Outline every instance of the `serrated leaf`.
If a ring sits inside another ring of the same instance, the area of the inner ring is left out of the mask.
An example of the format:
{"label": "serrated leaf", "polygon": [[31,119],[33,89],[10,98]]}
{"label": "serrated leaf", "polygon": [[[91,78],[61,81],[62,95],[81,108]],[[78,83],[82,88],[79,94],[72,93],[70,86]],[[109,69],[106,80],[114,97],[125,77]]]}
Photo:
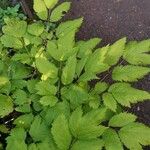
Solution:
{"label": "serrated leaf", "polygon": [[76,63],[77,63],[76,55],[69,57],[66,63],[66,66],[63,68],[61,80],[64,85],[70,84],[73,80],[75,76]]}
{"label": "serrated leaf", "polygon": [[121,140],[128,149],[142,150],[142,145],[147,146],[145,145],[150,145],[150,128],[142,124],[138,123],[133,123],[129,124],[120,129],[119,134],[119,135],[121,139]]}
{"label": "serrated leaf", "polygon": [[109,85],[105,82],[99,82],[97,83],[96,83],[94,88],[93,91],[94,93],[99,94],[100,94],[107,90],[108,86]]}
{"label": "serrated leaf", "polygon": [[57,88],[53,85],[52,85],[47,81],[41,81],[37,83],[35,87],[36,91],[37,89],[37,94],[45,96],[45,95],[49,96],[47,95],[55,95],[57,91]]}
{"label": "serrated leaf", "polygon": [[56,78],[58,73],[58,70],[56,66],[52,63],[46,59],[44,58],[37,58],[36,61],[36,67],[37,67],[39,72],[43,74],[44,78],[45,81],[47,78]]}
{"label": "serrated leaf", "polygon": [[49,132],[48,128],[45,123],[43,119],[39,116],[36,116],[34,119],[34,120],[31,125],[31,127],[29,131],[30,136],[32,137],[35,142],[39,141],[43,141],[44,140],[49,136]]}
{"label": "serrated leaf", "polygon": [[122,113],[115,115],[111,118],[109,122],[109,126],[116,127],[122,127],[129,124],[130,123],[134,122],[137,118],[136,116],[130,113],[123,112],[125,113]]}
{"label": "serrated leaf", "polygon": [[104,145],[104,142],[102,140],[98,139],[96,140],[80,140],[74,143],[71,149],[72,150],[101,150]]}
{"label": "serrated leaf", "polygon": [[62,23],[57,27],[56,32],[57,37],[60,37],[58,38],[62,37],[73,30],[73,31],[77,31],[78,29],[81,25],[83,21],[83,18],[81,18],[77,19],[68,21]]}
{"label": "serrated leaf", "polygon": [[48,12],[45,4],[43,0],[34,0],[34,4],[33,7],[38,17],[43,20],[46,20],[48,16]]}
{"label": "serrated leaf", "polygon": [[125,66],[118,66],[114,68],[112,75],[113,80],[120,81],[127,81],[131,82],[138,81],[138,79],[140,79],[144,77],[144,76],[150,72],[150,68],[146,67],[137,66],[127,65]]}
{"label": "serrated leaf", "polygon": [[16,19],[9,19],[6,24],[2,29],[4,34],[18,38],[23,37],[24,33],[25,34],[27,27],[27,23],[25,21],[21,21]]}
{"label": "serrated leaf", "polygon": [[4,118],[3,117],[8,115],[9,114],[13,111],[13,104],[12,99],[8,96],[7,96],[0,94],[0,118]]}
{"label": "serrated leaf", "polygon": [[70,8],[70,4],[72,3],[69,2],[65,2],[61,4],[54,9],[51,14],[50,19],[51,22],[56,22],[60,20]]}
{"label": "serrated leaf", "polygon": [[31,112],[31,109],[30,104],[22,104],[24,105],[20,105],[14,109],[18,112],[27,113],[29,113]]}
{"label": "serrated leaf", "polygon": [[119,60],[120,58],[123,54],[124,48],[125,48],[126,38],[123,38],[117,41],[112,45],[110,46],[107,54],[105,59],[105,63],[106,63],[111,66],[116,64]]}
{"label": "serrated leaf", "polygon": [[64,99],[69,100],[73,107],[78,107],[80,105],[89,101],[89,93],[88,95],[87,91],[80,87],[76,85],[71,85],[69,88],[62,90],[62,96]]}
{"label": "serrated leaf", "polygon": [[59,61],[63,61],[68,59],[67,58],[75,53],[76,53],[76,49],[74,48],[75,42],[75,30],[73,30],[69,32],[65,34],[64,33],[64,37],[63,35],[62,37],[58,39],[57,44],[58,48],[58,52],[57,50],[59,57]]}
{"label": "serrated leaf", "polygon": [[22,105],[26,103],[29,103],[30,102],[27,97],[27,93],[24,91],[19,89],[15,91],[12,96],[14,99],[14,103],[17,105]]}
{"label": "serrated leaf", "polygon": [[9,137],[7,137],[6,141],[7,139],[7,145],[6,150],[27,150],[27,146],[25,142],[26,137],[26,133],[24,129],[22,128],[16,128],[12,130]]}
{"label": "serrated leaf", "polygon": [[89,112],[82,117],[83,112],[82,112],[81,108],[77,108],[72,114],[70,118],[69,124],[70,128],[70,129],[72,133],[76,138],[84,140],[95,139],[101,135],[107,128],[99,124],[105,117],[106,109],[97,109]]}
{"label": "serrated leaf", "polygon": [[150,40],[148,39],[149,40],[144,40],[139,42],[133,41],[128,43],[125,49],[125,51],[123,57],[125,60],[131,64],[136,65],[146,65],[150,64],[150,55],[146,52],[149,52],[150,50]]}
{"label": "serrated leaf", "polygon": [[28,33],[30,33],[32,35],[38,36],[42,34],[44,30],[44,25],[42,23],[38,22],[34,23],[33,23],[27,26],[29,27],[27,29]]}
{"label": "serrated leaf", "polygon": [[57,97],[53,96],[43,96],[40,100],[39,102],[44,106],[48,106],[53,107],[58,101]]}
{"label": "serrated leaf", "polygon": [[30,128],[30,126],[33,120],[34,116],[30,113],[31,114],[27,114],[19,116],[13,123],[14,124],[18,127],[22,127],[26,129]]}
{"label": "serrated leaf", "polygon": [[123,150],[123,147],[119,137],[115,130],[111,129],[107,129],[104,133],[103,135],[103,139],[106,150]]}
{"label": "serrated leaf", "polygon": [[23,45],[20,39],[17,38],[9,35],[3,35],[2,37],[1,35],[1,40],[2,44],[6,47],[17,49],[19,49],[23,48]]}
{"label": "serrated leaf", "polygon": [[85,82],[90,81],[95,79],[99,79],[94,73],[90,72],[86,72],[82,74],[79,79],[80,82]]}
{"label": "serrated leaf", "polygon": [[44,2],[46,6],[48,9],[52,9],[58,2],[58,0],[44,0]]}
{"label": "serrated leaf", "polygon": [[14,62],[10,65],[11,71],[11,76],[13,80],[23,79],[28,77],[31,72],[31,68],[30,68],[23,64],[19,62]]}
{"label": "serrated leaf", "polygon": [[100,48],[95,51],[91,56],[90,54],[89,60],[88,58],[87,62],[85,66],[85,71],[91,73],[91,72],[96,74],[99,73],[103,72],[109,69],[109,65],[105,64],[104,61],[105,58],[108,50],[109,48],[109,46],[105,46],[107,47]]}
{"label": "serrated leaf", "polygon": [[28,80],[27,83],[27,88],[30,93],[36,93],[36,91],[35,87],[38,82],[38,80],[32,79],[30,80]]}
{"label": "serrated leaf", "polygon": [[11,59],[14,61],[19,61],[23,63],[24,64],[30,64],[31,62],[31,57],[29,57],[29,55],[25,53],[19,54],[21,53],[18,53],[14,55]]}
{"label": "serrated leaf", "polygon": [[43,117],[47,124],[50,125],[53,121],[55,119],[60,115],[64,114],[68,119],[70,116],[70,106],[68,102],[66,101],[61,102],[57,103],[54,107],[48,108],[48,109],[43,112],[45,112],[42,117]]}
{"label": "serrated leaf", "polygon": [[107,107],[111,110],[115,112],[116,112],[117,106],[117,105],[116,101],[112,95],[113,94],[108,93],[104,93],[103,96],[103,101],[105,106]]}
{"label": "serrated leaf", "polygon": [[82,58],[89,55],[90,54],[91,54],[93,49],[100,43],[101,39],[97,38],[93,38],[87,41],[79,41],[77,44],[77,45],[79,48],[78,57]]}
{"label": "serrated leaf", "polygon": [[68,121],[67,120],[64,115],[60,115],[56,120],[54,120],[51,131],[56,144],[57,144],[58,148],[62,150],[67,150],[69,147],[71,143],[71,139],[72,139],[69,129]]}
{"label": "serrated leaf", "polygon": [[110,86],[112,87],[109,88],[109,92],[112,93],[113,97],[115,98],[117,102],[124,106],[130,107],[131,102],[132,103],[135,103],[146,100],[146,99],[150,99],[150,94],[148,92],[136,89],[132,87],[131,86],[130,84],[126,83],[116,83]]}

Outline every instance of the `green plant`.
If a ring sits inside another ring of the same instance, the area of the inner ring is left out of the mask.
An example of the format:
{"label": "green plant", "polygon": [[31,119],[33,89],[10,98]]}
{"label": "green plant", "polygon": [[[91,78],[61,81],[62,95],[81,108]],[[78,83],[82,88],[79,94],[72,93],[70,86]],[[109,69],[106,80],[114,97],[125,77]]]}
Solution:
{"label": "green plant", "polygon": [[[150,128],[136,121],[137,117],[133,114],[124,111],[124,107],[129,107],[133,104],[150,98],[150,94],[148,92],[133,88],[132,83],[137,81],[150,72],[150,68],[145,66],[150,65],[150,56],[148,53],[150,50],[150,40],[126,42],[126,38],[122,38],[113,44],[100,48],[95,48],[102,39],[94,38],[87,41],[75,41],[75,35],[82,23],[83,19],[81,18],[60,23],[57,23],[69,9],[70,7],[70,2],[65,2],[57,6],[58,0],[34,0],[34,9],[37,15],[41,19],[31,23],[18,19],[11,18],[6,20],[6,25],[2,27],[3,34],[0,38],[0,94],[0,114],[1,120],[8,117],[14,112],[20,112],[13,116],[14,120],[10,131],[6,124],[0,124],[0,131],[6,135],[6,150],[91,150],[99,150],[104,147],[107,150],[124,150],[123,145],[129,149],[134,150],[141,150],[143,145],[150,145]],[[105,82],[98,82],[94,87],[90,87],[88,82],[94,79],[99,79],[97,75],[108,70],[111,66],[113,68],[112,77],[114,83],[110,85]],[[118,63],[121,58],[128,63],[124,66]]]}
{"label": "green plant", "polygon": [[0,30],[4,24],[4,20],[8,18],[15,18],[26,19],[26,16],[22,13],[19,12],[20,5],[19,4],[13,7],[8,7],[6,8],[0,7]]}

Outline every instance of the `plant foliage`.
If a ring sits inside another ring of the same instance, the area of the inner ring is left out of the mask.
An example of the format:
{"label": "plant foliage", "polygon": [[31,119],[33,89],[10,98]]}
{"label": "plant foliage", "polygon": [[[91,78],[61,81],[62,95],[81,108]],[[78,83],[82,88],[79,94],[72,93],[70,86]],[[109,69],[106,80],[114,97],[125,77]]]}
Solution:
{"label": "plant foliage", "polygon": [[[2,29],[3,32],[0,38],[0,116],[1,120],[8,117],[17,112],[13,119],[13,123],[10,128],[4,124],[0,124],[0,132],[6,135],[6,148],[4,143],[0,143],[0,149],[13,150],[98,150],[102,149],[111,150],[123,150],[125,147],[132,150],[142,150],[142,146],[150,145],[150,128],[142,124],[137,122],[137,117],[133,114],[124,111],[124,107],[131,107],[131,104],[150,99],[150,93],[133,87],[131,83],[139,80],[149,73],[150,69],[147,65],[150,65],[150,40],[127,42],[125,37],[112,44],[101,48],[96,48],[102,39],[95,38],[85,41],[77,41],[75,37],[76,33],[79,29],[83,21],[83,18],[57,23],[70,8],[70,2],[64,2],[58,6],[58,0],[34,0],[34,9],[37,15],[40,19],[33,22],[29,22],[16,18],[9,18],[5,20],[5,24]],[[105,82],[98,82],[93,87],[89,86],[89,81],[100,78],[97,75],[110,69],[112,67],[112,79],[115,81],[110,85]],[[120,58],[127,62],[125,66],[120,64]]]}

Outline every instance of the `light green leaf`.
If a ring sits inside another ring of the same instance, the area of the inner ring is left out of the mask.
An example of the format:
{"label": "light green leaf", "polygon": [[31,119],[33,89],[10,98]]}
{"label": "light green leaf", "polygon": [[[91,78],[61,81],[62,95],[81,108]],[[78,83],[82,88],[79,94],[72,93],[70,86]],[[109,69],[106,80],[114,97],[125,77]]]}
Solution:
{"label": "light green leaf", "polygon": [[150,39],[146,40],[144,40],[139,42],[133,41],[129,42],[126,47],[125,50],[123,57],[128,63],[135,65],[146,65],[150,64],[150,55],[146,52],[149,52],[150,50]]}
{"label": "light green leaf", "polygon": [[38,36],[42,34],[44,30],[44,25],[42,23],[38,22],[34,23],[33,23],[27,26],[29,27],[27,29],[28,33],[29,33],[33,35]]}
{"label": "light green leaf", "polygon": [[105,64],[104,62],[107,52],[109,48],[109,46],[105,46],[107,47],[100,48],[95,51],[92,55],[90,55],[89,59],[88,59],[86,64],[85,67],[85,71],[91,73],[91,72],[96,74],[99,73],[103,72],[109,69],[109,65]]}
{"label": "light green leaf", "polygon": [[70,4],[72,3],[69,2],[65,2],[61,4],[54,9],[51,14],[50,19],[51,22],[55,22],[59,21],[70,8]]}
{"label": "light green leaf", "polygon": [[7,137],[6,141],[7,139],[7,145],[6,150],[27,150],[27,146],[25,142],[26,137],[26,133],[24,129],[22,128],[16,128],[12,130],[9,137]]}
{"label": "light green leaf", "polygon": [[104,145],[104,142],[102,140],[98,139],[94,140],[80,140],[74,143],[71,149],[72,150],[101,150]]}
{"label": "light green leaf", "polygon": [[21,21],[16,19],[9,19],[6,23],[5,27],[4,25],[2,29],[4,34],[18,38],[23,37],[23,36],[26,32],[27,27],[27,23],[25,21]]}
{"label": "light green leaf", "polygon": [[124,48],[125,48],[126,38],[123,38],[119,40],[112,45],[110,47],[107,54],[105,59],[105,63],[106,63],[111,66],[116,64],[119,60],[120,58],[123,54]]}
{"label": "light green leaf", "polygon": [[59,61],[63,61],[65,60],[70,56],[76,53],[78,49],[74,48],[75,42],[75,30],[73,30],[69,32],[65,34],[64,33],[64,37],[63,35],[62,37],[58,39],[57,43],[58,47],[58,52],[57,50],[58,54],[57,54],[59,57]]}
{"label": "light green leaf", "polygon": [[93,38],[87,41],[79,41],[77,44],[77,45],[79,48],[78,57],[82,58],[89,55],[90,54],[91,54],[93,49],[100,43],[101,39],[97,38]]}
{"label": "light green leaf", "polygon": [[146,99],[150,99],[150,94],[148,92],[136,89],[132,87],[131,86],[130,84],[126,83],[116,83],[110,86],[112,87],[109,88],[109,92],[112,93],[113,97],[115,98],[117,102],[124,106],[130,107],[131,102],[132,103],[135,103],[146,100]]}
{"label": "light green leaf", "polygon": [[30,101],[27,97],[27,93],[23,90],[18,89],[18,90],[15,91],[12,96],[14,99],[14,103],[17,105],[22,105],[26,103],[30,103]]}
{"label": "light green leaf", "polygon": [[145,145],[150,145],[150,128],[142,124],[138,123],[130,123],[132,124],[128,124],[128,125],[123,127],[119,132],[119,137],[120,135],[121,140],[128,149],[138,150],[142,150],[142,145],[147,146]]}
{"label": "light green leaf", "polygon": [[58,101],[57,97],[53,96],[43,96],[40,100],[39,102],[44,106],[48,106],[53,107]]}
{"label": "light green leaf", "polygon": [[28,80],[27,83],[27,88],[29,92],[34,94],[35,92],[36,94],[36,90],[35,87],[38,82],[38,80],[34,79],[30,79],[32,80]]}
{"label": "light green leaf", "polygon": [[80,105],[89,101],[89,93],[88,95],[87,91],[80,87],[76,85],[72,85],[68,88],[66,88],[61,91],[62,97],[67,100],[69,100],[73,107],[78,107]]}
{"label": "light green leaf", "polygon": [[66,34],[72,31],[75,31],[76,32],[81,25],[83,21],[83,18],[79,18],[79,19],[72,20],[64,22],[59,25],[56,30],[56,34],[58,38],[65,36]]}
{"label": "light green leaf", "polygon": [[19,61],[24,64],[30,64],[31,63],[31,59],[27,53],[21,53],[23,54],[18,53],[14,55],[11,59],[14,61]]}
{"label": "light green leaf", "polygon": [[43,112],[45,112],[42,117],[43,117],[47,124],[50,125],[51,125],[51,124],[53,121],[55,119],[60,115],[64,114],[68,119],[70,116],[70,106],[68,102],[66,101],[61,102],[57,103],[54,107],[49,107],[51,108],[47,107],[49,108]]}
{"label": "light green leaf", "polygon": [[69,124],[70,128],[70,129],[72,133],[76,138],[84,140],[95,139],[101,135],[106,129],[108,128],[98,124],[102,121],[103,121],[106,115],[106,109],[96,109],[92,111],[89,112],[82,117],[83,112],[82,112],[81,108],[77,108],[72,114],[70,118]]}
{"label": "light green leaf", "polygon": [[108,93],[104,93],[103,95],[103,99],[104,105],[110,109],[111,110],[115,112],[117,108],[117,104],[116,101],[112,95],[113,94]]}
{"label": "light green leaf", "polygon": [[57,88],[53,85],[52,85],[47,81],[41,81],[37,83],[35,87],[36,91],[37,89],[37,94],[45,96],[45,95],[49,96],[47,95],[55,95],[57,91]]}
{"label": "light green leaf", "polygon": [[31,112],[31,109],[30,104],[22,104],[24,105],[20,105],[14,109],[18,112],[27,113],[29,113]]}
{"label": "light green leaf", "polygon": [[48,12],[45,4],[43,0],[34,0],[34,4],[33,7],[35,11],[36,12],[38,17],[43,20],[47,20],[48,14]]}
{"label": "light green leaf", "polygon": [[56,66],[45,58],[36,58],[36,66],[39,72],[43,74],[43,79],[46,80],[48,78],[56,78],[58,73],[58,70]]}
{"label": "light green leaf", "polygon": [[0,94],[0,117],[3,118],[3,117],[8,115],[9,114],[13,111],[13,103],[11,98],[7,96]]}
{"label": "light green leaf", "polygon": [[75,76],[76,63],[77,63],[76,55],[69,57],[66,63],[66,66],[63,68],[61,80],[64,85],[70,84],[73,80]]}
{"label": "light green leaf", "polygon": [[52,9],[58,2],[58,0],[44,0],[45,4],[48,9]]}
{"label": "light green leaf", "polygon": [[9,81],[8,77],[2,76],[0,76],[0,86],[2,86],[8,83]]}
{"label": "light green leaf", "polygon": [[31,127],[29,131],[30,136],[32,137],[35,142],[40,141],[42,141],[48,137],[50,133],[49,134],[49,130],[46,125],[42,118],[40,116],[36,116],[34,119],[34,120],[31,125]]}
{"label": "light green leaf", "polygon": [[26,129],[30,128],[30,126],[33,120],[34,116],[30,113],[31,114],[27,114],[19,116],[13,123],[14,124],[18,127],[22,127]]}
{"label": "light green leaf", "polygon": [[55,142],[60,150],[67,150],[69,147],[71,143],[71,139],[72,139],[69,129],[68,121],[67,120],[64,115],[60,115],[54,122],[52,126],[51,132],[52,132],[53,137],[55,141]]}
{"label": "light green leaf", "polygon": [[19,49],[23,48],[23,44],[22,44],[21,40],[15,37],[7,35],[5,35],[1,36],[1,39],[0,39],[3,45],[6,47],[17,49]]}
{"label": "light green leaf", "polygon": [[93,92],[97,94],[100,94],[107,90],[108,86],[109,85],[105,82],[98,82],[97,84],[96,82],[95,88],[94,86]]}
{"label": "light green leaf", "polygon": [[13,76],[11,76],[13,80],[23,79],[28,77],[31,72],[31,70],[29,69],[32,69],[23,64],[19,62],[14,62],[10,65],[11,71],[11,75]]}
{"label": "light green leaf", "polygon": [[137,118],[136,116],[130,113],[123,112],[125,113],[122,113],[115,115],[111,118],[109,122],[109,126],[116,127],[122,127],[129,124],[130,123],[134,122]]}
{"label": "light green leaf", "polygon": [[136,66],[131,65],[128,65],[124,66],[118,66],[114,68],[112,75],[113,80],[120,81],[130,81],[128,82],[138,81],[138,79],[140,79],[144,77],[144,76],[150,72],[150,68],[146,67]]}
{"label": "light green leaf", "polygon": [[118,135],[115,130],[111,129],[107,129],[104,133],[103,135],[103,139],[106,150],[123,150],[123,147],[119,137],[118,136]]}
{"label": "light green leaf", "polygon": [[76,67],[76,73],[78,76],[78,78],[83,70],[88,58],[88,56],[86,56],[84,57],[79,60],[78,61]]}

